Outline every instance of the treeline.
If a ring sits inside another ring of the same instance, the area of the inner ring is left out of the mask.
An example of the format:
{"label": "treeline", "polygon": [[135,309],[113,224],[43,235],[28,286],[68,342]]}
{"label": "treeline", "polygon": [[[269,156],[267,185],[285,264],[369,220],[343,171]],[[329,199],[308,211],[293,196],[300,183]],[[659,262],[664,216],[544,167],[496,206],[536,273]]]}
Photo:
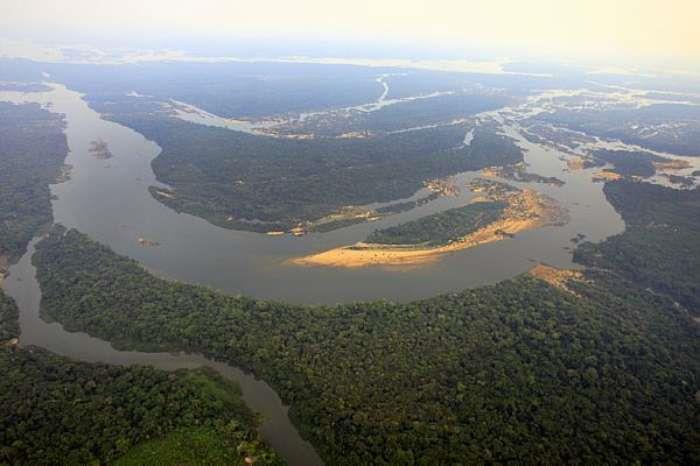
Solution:
{"label": "treeline", "polygon": [[692,464],[700,460],[698,428],[700,409],[695,398],[700,385],[700,340],[687,315],[669,300],[610,273],[588,272],[585,283],[568,283],[575,296],[527,275],[495,285],[406,304],[395,304],[381,301],[329,307],[299,306],[229,296],[204,287],[169,282],[150,275],[137,262],[117,255],[77,232],[56,228],[39,246],[35,258],[43,293],[42,312],[74,329],[84,330],[127,347],[197,351],[251,370],[273,385],[286,403],[291,405],[290,416],[329,464],[481,464],[485,463]]}
{"label": "treeline", "polygon": [[395,226],[373,231],[365,240],[370,243],[401,245],[401,244],[422,245],[432,247],[444,245],[459,239],[497,220],[501,217],[506,206],[505,202],[479,202],[456,208],[446,210]]}
{"label": "treeline", "polygon": [[[238,388],[209,373],[199,372],[167,373],[147,368],[127,368],[73,362],[37,348],[8,347],[9,340],[19,337],[18,309],[14,301],[0,290],[0,461],[0,465],[109,464],[138,445],[140,451],[148,448],[151,441],[166,444],[172,461],[158,464],[180,464],[176,459],[187,459],[194,450],[203,464],[241,465],[246,454],[259,459],[258,464],[276,464],[278,458],[261,444],[255,432],[256,421],[240,398]],[[53,114],[34,104],[15,105],[0,102],[0,255],[7,255],[11,264],[23,254],[28,243],[40,228],[53,222],[49,185],[58,178],[68,150],[63,130],[63,116]],[[147,464],[125,457],[121,464]]]}
{"label": "treeline", "polygon": [[[243,465],[246,455],[256,459],[256,464],[280,464],[279,458],[261,443],[255,430],[257,421],[244,404],[237,386],[208,371],[181,371],[170,373],[146,367],[124,367],[74,362],[36,347],[20,348],[5,347],[0,344],[0,465],[42,465],[105,464],[140,465],[149,464],[167,465],[184,464],[190,458],[197,460],[188,464],[217,465]],[[13,301],[0,291],[0,340],[18,337],[17,309]],[[156,452],[157,456],[147,462],[143,452]]]}
{"label": "treeline", "polygon": [[52,224],[53,218],[51,209],[49,184],[54,183],[61,172],[61,168],[68,153],[67,141],[63,132],[64,121],[61,115],[53,114],[43,109],[37,104],[26,104],[18,105],[0,102],[0,255],[8,256],[10,262],[19,258],[24,252],[28,243],[40,227]]}

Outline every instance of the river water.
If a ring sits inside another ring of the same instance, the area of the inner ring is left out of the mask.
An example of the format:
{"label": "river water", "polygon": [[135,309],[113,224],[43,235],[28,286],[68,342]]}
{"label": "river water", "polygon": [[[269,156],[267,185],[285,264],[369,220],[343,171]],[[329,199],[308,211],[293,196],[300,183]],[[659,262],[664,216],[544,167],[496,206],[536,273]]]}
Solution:
{"label": "river water", "polygon": [[[474,195],[464,188],[459,196],[442,198],[408,212],[322,234],[311,234],[303,237],[275,236],[218,228],[197,217],[176,212],[156,201],[148,191],[148,186],[158,186],[150,164],[160,151],[159,146],[131,129],[102,119],[77,93],[54,84],[51,92],[39,93],[0,92],[0,100],[41,103],[54,112],[65,114],[69,153],[66,163],[72,166],[69,180],[52,186],[55,222],[77,229],[122,254],[138,260],[151,271],[163,277],[208,285],[228,292],[300,303],[330,303],[377,299],[405,301],[500,281],[524,272],[540,261],[559,267],[575,267],[571,260],[571,239],[579,233],[596,242],[624,230],[624,222],[605,199],[601,184],[592,183],[590,170],[569,171],[557,151],[526,142],[512,126],[508,131],[526,151],[527,170],[545,176],[555,176],[566,183],[562,186],[509,182],[519,187],[528,186],[559,201],[572,218],[565,226],[552,226],[522,233],[514,238],[450,254],[434,264],[408,270],[377,267],[357,269],[314,268],[284,264],[287,259],[363,240],[372,230],[393,225],[465,203]],[[47,323],[39,318],[40,291],[31,262],[35,240],[20,261],[12,266],[4,288],[20,305],[21,345],[37,345],[73,359],[118,364],[145,364],[169,370],[206,365],[240,384],[247,405],[265,417],[261,431],[268,443],[291,464],[311,466],[322,463],[310,445],[301,438],[287,417],[287,410],[270,386],[234,368],[196,355],[115,351],[108,343],[81,333],[68,333],[58,323]],[[115,157],[107,160],[94,159],[89,152],[91,141],[104,140]],[[461,188],[478,174],[468,173],[454,177]],[[159,247],[140,247],[139,237],[159,242]],[[421,190],[414,197],[427,194]]]}
{"label": "river water", "polygon": [[[29,99],[51,105],[52,111],[66,114],[66,133],[70,150],[66,163],[72,166],[70,181],[52,186],[56,199],[53,204],[55,222],[75,228],[122,254],[138,260],[155,273],[163,277],[208,285],[228,292],[299,303],[331,303],[378,299],[405,301],[499,281],[529,270],[534,261],[543,261],[555,266],[572,267],[569,239],[579,233],[585,234],[590,241],[597,241],[623,230],[622,220],[604,198],[602,185],[590,182],[590,171],[568,172],[556,152],[520,139],[531,171],[546,176],[556,176],[567,183],[562,187],[534,184],[528,186],[559,200],[570,213],[572,221],[561,227],[548,227],[520,234],[516,238],[457,252],[432,265],[412,270],[402,270],[373,267],[358,269],[315,268],[284,264],[287,259],[363,240],[374,229],[393,225],[467,202],[474,195],[464,188],[458,197],[445,197],[408,212],[322,234],[311,234],[303,237],[275,236],[222,229],[189,214],[178,213],[155,200],[148,191],[149,185],[162,186],[155,179],[150,163],[160,150],[158,145],[132,130],[118,124],[104,120],[86,104],[79,94],[56,84],[53,91],[45,93],[0,93],[0,99],[21,101]],[[88,150],[93,140],[105,141],[114,155],[112,159],[102,160],[92,157]],[[141,247],[139,237],[159,242],[158,247]],[[469,173],[456,177],[461,185],[477,174]]]}

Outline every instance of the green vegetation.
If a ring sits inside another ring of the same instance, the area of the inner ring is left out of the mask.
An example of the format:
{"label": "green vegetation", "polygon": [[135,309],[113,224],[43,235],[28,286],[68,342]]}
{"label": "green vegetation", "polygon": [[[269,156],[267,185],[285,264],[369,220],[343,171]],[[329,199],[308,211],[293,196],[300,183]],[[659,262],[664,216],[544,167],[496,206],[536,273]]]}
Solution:
{"label": "green vegetation", "polygon": [[[158,445],[168,445],[168,454],[161,457],[157,465],[185,464],[195,452],[204,462],[197,464],[239,465],[247,455],[255,457],[258,464],[279,464],[279,459],[261,444],[254,430],[257,421],[240,398],[239,387],[206,370],[166,372],[144,367],[127,368],[100,364],[77,363],[35,347],[19,349],[0,346],[0,439],[0,465],[19,465],[100,464],[111,463],[124,454],[125,458],[116,464],[150,464],[146,459],[150,451],[158,451]],[[19,336],[18,313],[15,303],[0,291],[0,341]]]}
{"label": "green vegetation", "polygon": [[[43,292],[42,312],[74,330],[84,330],[128,348],[195,351],[252,370],[271,384],[291,407],[290,416],[330,464],[482,464],[486,463],[589,464],[700,464],[700,335],[687,310],[698,315],[700,272],[700,201],[697,190],[683,192],[625,181],[606,184],[605,193],[627,223],[627,231],[596,246],[586,242],[575,251],[577,260],[594,267],[560,289],[527,275],[495,285],[406,304],[376,302],[324,307],[300,306],[229,296],[207,288],[162,280],[76,231],[54,227],[34,258]],[[91,104],[160,143],[164,150],[153,164],[158,177],[174,187],[174,199],[156,195],[160,201],[223,226],[266,231],[324,217],[343,206],[408,197],[427,179],[523,160],[515,143],[492,128],[477,128],[471,145],[463,146],[464,126],[443,127],[366,139],[296,141],[252,136],[151,115],[161,101],[174,97],[228,116],[271,114],[361,100],[377,91],[378,84],[353,67],[342,67],[342,73],[358,72],[343,82],[317,76],[309,83],[286,75],[281,79],[240,78],[251,66],[139,65],[143,75],[136,79],[133,66],[100,68],[50,65],[50,72],[90,93]],[[0,347],[0,464],[238,464],[249,454],[263,464],[279,462],[253,434],[255,420],[231,385],[204,370],[167,373],[152,369],[76,363],[38,349]],[[36,107],[0,105],[0,254],[16,259],[39,228],[51,221],[48,184],[58,175],[66,150],[60,119]],[[665,134],[641,140],[635,126],[658,125],[697,111],[683,106],[654,106],[587,121],[578,113],[566,126],[665,150],[696,151],[699,133],[692,122],[679,129],[681,137],[671,141]],[[489,210],[409,223],[377,234],[404,241],[445,241],[494,213]],[[0,293],[0,342],[19,333],[15,303]],[[627,162],[628,154],[601,155],[629,174],[647,175],[652,160]],[[413,92],[421,83],[406,75],[395,92]],[[488,192],[513,188],[478,180],[472,185]],[[124,94],[132,90],[156,96],[154,101]],[[198,80],[207,73],[217,79],[203,89]],[[167,79],[174,69],[185,72],[187,79]],[[386,209],[410,209],[411,202],[397,202]],[[427,105],[417,117],[431,119],[433,109]],[[492,77],[519,85],[521,77]],[[356,92],[358,76],[365,92]]]}
{"label": "green vegetation", "polygon": [[501,167],[495,170],[494,170],[497,175],[503,178],[519,182],[530,183],[536,183],[549,184],[561,187],[565,184],[565,182],[553,176],[547,177],[538,174],[527,172],[525,164],[518,164]]}
{"label": "green vegetation", "polygon": [[18,319],[19,315],[17,307],[14,301],[0,290],[0,345],[5,341],[19,336],[20,331]]}
{"label": "green vegetation", "polygon": [[669,296],[696,314],[700,314],[700,229],[700,190],[676,190],[652,184],[621,180],[605,184],[604,191],[607,198],[624,219],[627,228],[624,233],[611,237],[599,244],[584,243],[576,250],[575,259],[585,265],[613,270],[633,282]]}
{"label": "green vegetation", "polygon": [[366,222],[368,220],[363,217],[351,217],[353,218],[348,218],[329,221],[330,222],[325,222],[311,226],[308,231],[319,233],[323,233],[346,227],[357,224]]}
{"label": "green vegetation", "polygon": [[170,118],[128,115],[110,116],[120,123],[133,128],[150,139],[155,140],[163,149],[152,165],[158,179],[173,188],[172,197],[160,196],[152,189],[154,197],[172,208],[199,216],[221,227],[258,231],[287,230],[305,221],[314,221],[336,212],[344,206],[384,202],[409,197],[422,187],[425,180],[495,165],[503,165],[522,161],[522,151],[511,139],[487,127],[477,129],[470,145],[462,145],[466,128],[461,125],[428,129],[367,139],[336,139],[294,140],[256,136],[230,130],[199,125]]}
{"label": "green vegetation", "polygon": [[68,149],[63,129],[63,116],[50,113],[36,104],[17,105],[0,102],[0,256],[8,256],[11,262],[19,258],[24,252],[28,243],[40,228],[52,222],[49,184],[54,183],[61,171]]}
{"label": "green vegetation", "polygon": [[620,150],[610,150],[606,149],[594,151],[592,155],[598,159],[614,165],[615,171],[621,175],[626,176],[635,175],[633,176],[648,177],[652,176],[657,172],[653,162],[668,162],[668,159],[656,155],[648,152]]}
{"label": "green vegetation", "polygon": [[400,244],[422,245],[431,247],[444,245],[459,239],[497,220],[501,217],[506,206],[505,202],[479,202],[456,208],[450,209],[392,227],[374,231],[368,237],[366,241],[370,243],[402,245]]}
{"label": "green vegetation", "polygon": [[257,464],[278,464],[278,460],[268,452],[262,451],[256,442],[251,442],[249,432],[241,427],[235,421],[228,424],[224,424],[216,427],[203,427],[174,431],[163,438],[145,442],[131,449],[127,454],[116,461],[114,466],[158,466],[169,465],[210,466],[245,464],[243,460],[246,454],[250,454]]}
{"label": "green vegetation", "polygon": [[[147,442],[126,458],[147,451],[161,437],[174,448],[160,465],[179,464],[191,454],[193,448],[213,448],[212,453],[218,461],[214,464],[242,464],[245,454],[266,459],[261,464],[275,463],[276,458],[257,441],[253,428],[255,422],[233,387],[227,385],[214,392],[209,392],[208,385],[226,383],[209,373],[191,371],[168,373],[144,367],[127,368],[98,364],[75,363],[37,348],[18,350],[0,349],[0,367],[4,376],[0,380],[0,410],[3,428],[0,434],[0,464],[75,464],[110,463],[142,442]],[[128,460],[120,464],[137,464]],[[175,435],[180,442],[172,442]]]}
{"label": "green vegetation", "polygon": [[128,347],[196,351],[250,369],[273,385],[285,402],[291,404],[290,416],[329,464],[581,463],[586,464],[670,463],[693,464],[700,460],[698,431],[699,407],[695,398],[700,385],[700,339],[688,316],[668,299],[642,289],[611,273],[589,271],[586,283],[569,282],[574,295],[527,276],[485,287],[407,304],[380,302],[325,307],[297,306],[230,296],[202,287],[170,282],[152,276],[135,261],[121,257],[77,232],[56,228],[39,244],[35,258],[43,294],[43,312],[74,329],[81,329]]}

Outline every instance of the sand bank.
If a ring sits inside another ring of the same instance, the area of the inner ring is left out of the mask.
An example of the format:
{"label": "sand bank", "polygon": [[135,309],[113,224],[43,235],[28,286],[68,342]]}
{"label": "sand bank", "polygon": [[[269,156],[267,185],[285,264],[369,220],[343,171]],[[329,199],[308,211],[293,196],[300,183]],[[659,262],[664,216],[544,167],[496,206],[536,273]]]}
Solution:
{"label": "sand bank", "polygon": [[306,266],[319,266],[353,268],[377,265],[393,267],[409,266],[413,267],[430,263],[440,259],[442,255],[452,252],[462,250],[512,237],[516,233],[555,223],[561,219],[561,209],[550,199],[540,195],[533,190],[525,189],[507,197],[508,206],[505,210],[502,218],[462,238],[444,246],[434,247],[424,247],[409,245],[385,245],[359,242],[351,246],[345,246],[306,256],[290,259],[288,263]]}
{"label": "sand bank", "polygon": [[540,263],[530,270],[529,274],[548,283],[557,288],[578,296],[578,294],[571,290],[568,286],[570,280],[584,281],[585,280],[582,272],[576,270],[566,269],[562,269],[545,265]]}

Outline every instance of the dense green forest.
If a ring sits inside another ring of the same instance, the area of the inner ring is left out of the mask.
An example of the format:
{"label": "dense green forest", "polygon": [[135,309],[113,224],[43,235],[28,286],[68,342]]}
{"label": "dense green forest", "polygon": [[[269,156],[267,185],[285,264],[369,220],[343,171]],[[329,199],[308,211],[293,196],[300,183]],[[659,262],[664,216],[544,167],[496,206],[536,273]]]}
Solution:
{"label": "dense green forest", "polygon": [[[37,348],[6,347],[4,342],[19,336],[18,310],[13,300],[0,290],[0,458],[0,464],[109,464],[138,444],[138,450],[123,459],[120,464],[145,464],[139,461],[129,461],[130,456],[149,448],[150,442],[159,441],[167,444],[172,459],[158,464],[177,464],[191,453],[191,446],[200,446],[199,453],[203,464],[241,465],[246,454],[256,457],[259,464],[275,464],[280,460],[260,443],[255,432],[256,421],[240,398],[238,388],[215,375],[199,371],[168,373],[147,368],[127,368],[73,362]],[[63,119],[34,104],[17,105],[0,103],[0,254],[7,255],[11,264],[23,254],[28,243],[40,228],[52,222],[49,185],[59,176],[68,149],[63,131]]]}
{"label": "dense green forest", "polygon": [[157,199],[177,210],[200,216],[219,226],[257,231],[286,230],[304,221],[320,219],[348,205],[362,205],[374,202],[386,202],[411,196],[420,188],[425,180],[496,165],[504,165],[522,161],[522,150],[509,138],[498,133],[491,127],[478,128],[470,145],[462,145],[467,128],[463,125],[433,128],[366,139],[337,139],[295,140],[265,137],[148,115],[119,114],[110,117],[156,141],[163,149],[152,165],[158,179],[173,188],[172,197],[153,194]]}
{"label": "dense green forest", "polygon": [[243,465],[246,455],[257,459],[256,464],[280,464],[280,459],[259,441],[255,428],[257,421],[241,399],[239,387],[206,370],[166,372],[146,367],[125,367],[74,362],[36,347],[20,348],[2,346],[1,340],[20,336],[15,303],[0,291],[0,430],[0,465],[43,465],[106,464],[137,465],[149,464],[145,459],[156,443],[167,445],[168,454],[158,457],[157,465],[178,465],[196,453],[199,464],[216,465]]}
{"label": "dense green forest", "polygon": [[526,275],[494,285],[407,304],[376,302],[325,307],[299,306],[229,296],[204,287],[164,281],[148,273],[137,262],[117,255],[78,232],[57,227],[38,247],[35,261],[43,293],[42,312],[74,329],[82,329],[126,347],[196,351],[252,370],[274,386],[285,402],[291,404],[290,416],[329,464],[389,464],[560,463],[603,464],[657,463],[692,464],[700,461],[698,427],[700,408],[695,398],[700,385],[699,337],[687,314],[666,298],[639,287],[613,273],[597,271],[586,272],[586,282],[569,282],[569,293]]}
{"label": "dense green forest", "polygon": [[53,219],[51,209],[49,184],[54,183],[61,171],[68,149],[63,129],[63,116],[50,113],[36,104],[17,105],[0,102],[0,256],[7,255],[11,263],[23,254],[28,243],[40,227],[50,224]]}
{"label": "dense green forest", "polygon": [[667,162],[670,160],[648,152],[620,150],[615,150],[604,149],[594,151],[592,154],[595,158],[614,165],[615,171],[621,175],[626,176],[635,175],[633,176],[648,177],[653,176],[656,172],[656,168],[653,163],[656,162]]}
{"label": "dense green forest", "polygon": [[431,247],[444,245],[459,239],[495,221],[500,218],[506,206],[504,202],[498,201],[494,202],[479,202],[447,210],[398,225],[374,231],[366,238],[368,243],[390,244],[397,245],[405,244],[430,246]]}
{"label": "dense green forest", "polygon": [[17,307],[14,301],[0,290],[0,346],[6,341],[19,336],[20,331],[18,319],[19,315]]}
{"label": "dense green forest", "polygon": [[544,176],[534,173],[528,172],[525,164],[516,164],[502,167],[494,170],[497,175],[503,178],[514,181],[528,183],[536,183],[549,184],[561,187],[565,184],[565,182],[553,176]]}
{"label": "dense green forest", "polygon": [[607,198],[624,219],[627,228],[623,233],[609,238],[598,244],[584,243],[575,251],[575,260],[589,266],[614,270],[626,278],[644,287],[648,287],[669,296],[696,314],[700,314],[700,190],[678,190],[647,183],[622,180],[605,184],[604,191]]}

